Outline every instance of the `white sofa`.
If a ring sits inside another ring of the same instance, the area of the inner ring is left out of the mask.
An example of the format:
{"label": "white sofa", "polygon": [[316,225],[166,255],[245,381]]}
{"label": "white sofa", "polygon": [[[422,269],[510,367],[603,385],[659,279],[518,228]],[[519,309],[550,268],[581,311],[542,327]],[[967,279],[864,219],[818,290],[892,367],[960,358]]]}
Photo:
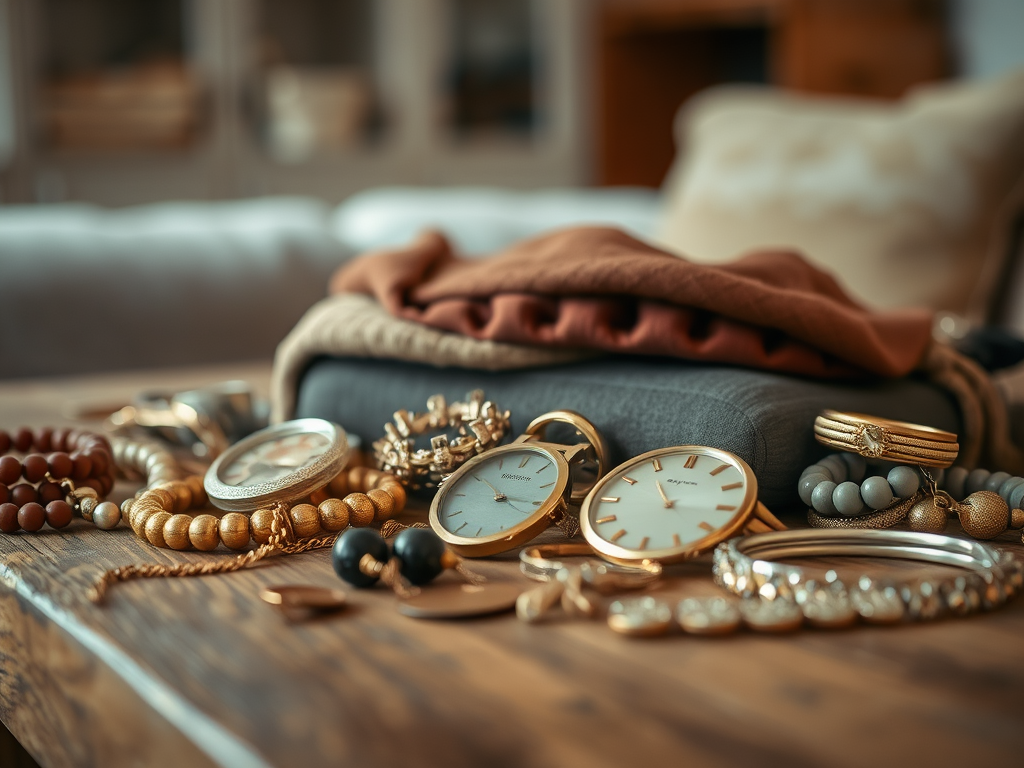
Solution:
{"label": "white sofa", "polygon": [[335,209],[311,198],[266,198],[228,202],[179,202],[112,210],[81,204],[0,207],[0,379],[270,358],[275,348],[305,310],[325,294],[329,275],[353,253],[405,243],[424,225],[444,229],[467,253],[481,254],[549,228],[581,222],[617,224],[646,237],[653,231],[659,205],[658,194],[643,190],[561,190],[522,194],[495,189],[401,189],[376,190],[356,195]]}

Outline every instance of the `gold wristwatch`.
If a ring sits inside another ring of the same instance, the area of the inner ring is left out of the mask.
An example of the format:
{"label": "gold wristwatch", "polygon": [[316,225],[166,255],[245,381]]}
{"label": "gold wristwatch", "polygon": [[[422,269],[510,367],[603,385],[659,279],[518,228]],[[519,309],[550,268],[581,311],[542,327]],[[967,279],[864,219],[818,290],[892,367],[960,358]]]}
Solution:
{"label": "gold wristwatch", "polygon": [[[496,448],[470,459],[445,480],[432,502],[429,515],[430,526],[454,551],[463,556],[477,557],[500,553],[523,545],[554,523],[567,523],[575,528],[575,519],[568,517],[569,502],[581,502],[595,481],[582,478],[589,466],[599,479],[607,469],[607,447],[598,429],[578,413],[562,410],[544,414],[531,422],[523,434],[510,444]],[[557,423],[570,425],[582,440],[568,445],[545,441],[546,429]]]}
{"label": "gold wristwatch", "polygon": [[784,525],[759,502],[757,480],[752,470],[740,457],[727,451],[704,446],[685,445],[659,449],[638,456],[622,464],[600,480],[589,493],[580,511],[580,525],[585,539],[601,556],[613,562],[631,564],[647,561],[669,563],[687,559],[711,550],[719,543],[743,531],[760,532],[786,529]]}

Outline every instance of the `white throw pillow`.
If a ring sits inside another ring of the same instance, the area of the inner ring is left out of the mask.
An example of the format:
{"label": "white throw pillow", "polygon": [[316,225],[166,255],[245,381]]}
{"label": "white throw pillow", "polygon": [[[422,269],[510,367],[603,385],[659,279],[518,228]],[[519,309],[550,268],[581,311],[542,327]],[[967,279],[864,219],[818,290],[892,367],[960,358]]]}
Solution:
{"label": "white throw pillow", "polygon": [[724,261],[756,248],[783,247],[800,249],[812,262],[834,273],[853,295],[873,307],[923,306],[982,319],[1006,262],[1012,218],[1020,214],[1024,197],[1024,71],[998,80],[971,83],[949,82],[919,87],[897,102],[803,95],[766,88],[730,86],[709,90],[684,106],[677,119],[678,158],[666,184],[667,197],[658,240],[697,261]]}

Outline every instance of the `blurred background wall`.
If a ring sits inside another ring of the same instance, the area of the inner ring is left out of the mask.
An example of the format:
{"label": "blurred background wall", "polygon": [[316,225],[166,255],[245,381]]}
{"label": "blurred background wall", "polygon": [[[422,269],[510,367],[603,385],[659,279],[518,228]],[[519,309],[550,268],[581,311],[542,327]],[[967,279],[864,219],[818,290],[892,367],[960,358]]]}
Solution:
{"label": "blurred background wall", "polygon": [[670,121],[680,102],[707,85],[732,81],[772,83],[807,91],[893,99],[918,82],[957,76],[984,78],[1024,64],[1024,0],[439,0],[0,0],[0,202],[82,201],[117,206],[171,199],[221,199],[273,194],[304,194],[336,202],[361,189],[388,184],[441,185],[485,183],[520,188],[598,184],[658,186],[674,153]]}

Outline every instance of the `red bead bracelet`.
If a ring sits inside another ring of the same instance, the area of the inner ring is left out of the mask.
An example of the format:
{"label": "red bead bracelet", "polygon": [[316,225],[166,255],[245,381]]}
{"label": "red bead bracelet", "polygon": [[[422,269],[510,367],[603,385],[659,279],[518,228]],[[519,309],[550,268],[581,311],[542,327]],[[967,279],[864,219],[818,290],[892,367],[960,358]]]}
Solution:
{"label": "red bead bracelet", "polygon": [[[55,528],[63,528],[71,522],[73,502],[78,501],[85,489],[90,489],[96,497],[106,497],[114,487],[115,469],[110,442],[101,434],[66,428],[42,428],[35,430],[22,427],[12,433],[0,429],[0,532],[11,533],[18,530],[37,531],[46,523]],[[22,460],[8,453],[12,448],[23,455]]]}

